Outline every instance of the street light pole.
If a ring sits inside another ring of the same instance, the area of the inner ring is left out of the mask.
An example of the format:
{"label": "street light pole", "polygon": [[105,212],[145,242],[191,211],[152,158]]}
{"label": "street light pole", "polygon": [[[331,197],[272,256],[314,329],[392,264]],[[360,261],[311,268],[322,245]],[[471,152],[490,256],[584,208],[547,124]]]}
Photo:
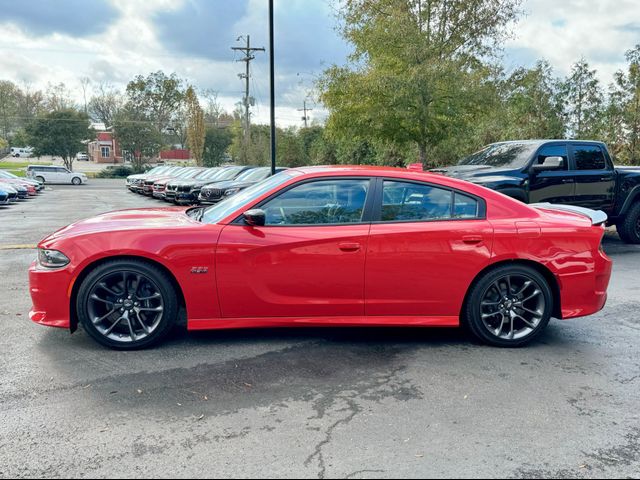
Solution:
{"label": "street light pole", "polygon": [[276,136],[275,113],[275,72],[274,49],[274,0],[269,0],[269,38],[270,45],[269,49],[270,63],[270,86],[271,130],[271,172],[273,176],[276,172]]}

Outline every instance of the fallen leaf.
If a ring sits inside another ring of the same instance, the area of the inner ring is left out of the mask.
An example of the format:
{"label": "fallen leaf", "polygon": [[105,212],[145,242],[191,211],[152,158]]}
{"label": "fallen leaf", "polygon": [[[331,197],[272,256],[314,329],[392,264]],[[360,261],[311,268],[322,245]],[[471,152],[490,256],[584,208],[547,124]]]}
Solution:
{"label": "fallen leaf", "polygon": [[144,392],[142,390],[138,389],[137,392],[138,394],[142,394]]}
{"label": "fallen leaf", "polygon": [[87,389],[91,387],[93,385],[89,384],[87,385],[82,387],[82,389]]}
{"label": "fallen leaf", "polygon": [[253,386],[253,385],[248,383],[244,383],[244,385],[250,388],[254,387]]}
{"label": "fallen leaf", "polygon": [[416,456],[415,454],[416,458],[422,458],[425,456],[422,454],[416,454]]}
{"label": "fallen leaf", "polygon": [[465,395],[464,398],[465,400],[468,399],[468,395]]}
{"label": "fallen leaf", "polygon": [[206,395],[203,397],[204,401],[208,401],[208,397]]}
{"label": "fallen leaf", "polygon": [[203,419],[205,415],[203,414],[201,415],[196,419],[199,421]]}
{"label": "fallen leaf", "polygon": [[177,403],[177,406],[182,406],[182,404],[181,403]]}

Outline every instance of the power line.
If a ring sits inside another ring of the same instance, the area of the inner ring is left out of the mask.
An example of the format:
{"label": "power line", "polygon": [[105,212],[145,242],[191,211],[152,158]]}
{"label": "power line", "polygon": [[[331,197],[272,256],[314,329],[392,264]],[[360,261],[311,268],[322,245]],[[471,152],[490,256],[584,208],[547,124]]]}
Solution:
{"label": "power line", "polygon": [[312,111],[314,109],[312,108],[308,108],[307,105],[307,100],[305,99],[303,103],[303,109],[297,109],[297,111],[303,111],[304,113],[304,117],[303,115],[302,119],[304,122],[304,127],[308,129],[308,122],[309,118],[307,114],[308,111]]}

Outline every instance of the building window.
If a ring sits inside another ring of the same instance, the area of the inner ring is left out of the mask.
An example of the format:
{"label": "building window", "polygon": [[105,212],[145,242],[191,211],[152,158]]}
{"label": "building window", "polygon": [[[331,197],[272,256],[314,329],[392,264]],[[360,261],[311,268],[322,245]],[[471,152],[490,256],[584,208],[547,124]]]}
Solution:
{"label": "building window", "polygon": [[109,158],[110,156],[110,148],[108,147],[101,147],[101,152],[102,158]]}

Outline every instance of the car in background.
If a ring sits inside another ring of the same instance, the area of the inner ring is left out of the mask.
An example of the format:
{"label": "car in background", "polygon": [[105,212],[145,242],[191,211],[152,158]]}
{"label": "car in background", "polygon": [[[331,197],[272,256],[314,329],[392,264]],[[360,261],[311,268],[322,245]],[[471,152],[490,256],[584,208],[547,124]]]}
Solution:
{"label": "car in background", "polygon": [[177,168],[178,167],[166,166],[157,166],[143,173],[129,175],[126,179],[126,186],[130,191],[138,193],[138,189],[141,189],[144,181],[148,176],[154,175],[158,175],[168,171],[173,168]]}
{"label": "car in background", "polygon": [[191,179],[173,179],[167,183],[163,199],[168,202],[175,202],[177,193],[179,192],[190,192],[197,200],[197,194],[202,186],[212,181],[221,174],[225,169],[221,167],[214,167],[207,169]]}
{"label": "car in background", "polygon": [[81,161],[89,161],[89,157],[87,153],[85,152],[78,152],[76,156],[76,160]]}
{"label": "car in background", "polygon": [[44,189],[44,185],[41,183],[35,180],[18,176],[8,171],[0,170],[0,181],[5,180],[11,180],[12,182],[16,182],[22,185],[29,186],[29,185],[33,186],[36,192],[40,192]]}
{"label": "car in background", "polygon": [[10,186],[17,191],[18,198],[22,199],[26,199],[30,196],[34,196],[38,194],[37,193],[34,186],[22,181],[23,180],[17,179],[17,180],[9,178],[0,178],[0,183]]}
{"label": "car in background", "polygon": [[164,191],[166,188],[166,184],[171,180],[175,178],[190,178],[198,174],[205,169],[201,167],[184,167],[179,171],[170,175],[166,175],[159,178],[145,180],[143,188],[143,194],[153,196],[160,199],[164,198]]}
{"label": "car in background", "polygon": [[[575,206],[528,205],[489,189],[445,176],[401,169],[345,166],[290,169],[271,177],[212,207],[125,210],[109,213],[75,223],[50,235],[38,245],[38,258],[29,268],[32,322],[75,331],[80,323],[94,340],[114,349],[129,350],[151,346],[169,335],[183,311],[187,313],[187,330],[301,326],[467,327],[481,342],[502,347],[521,347],[540,336],[553,317],[565,320],[594,314],[604,307],[613,264],[602,249],[605,213]],[[576,335],[566,335],[566,341],[575,341]]]}
{"label": "car in background", "polygon": [[189,167],[183,167],[175,166],[170,168],[164,172],[160,174],[154,174],[145,176],[142,180],[137,186],[135,192],[141,194],[147,194],[147,190],[151,196],[153,192],[153,184],[157,181],[161,179],[167,178],[171,178],[185,171]]}
{"label": "car in background", "polygon": [[10,150],[10,154],[12,157],[19,158],[28,158],[32,156],[33,156],[33,148],[31,147],[11,147]]}
{"label": "car in background", "polygon": [[0,206],[3,206],[11,204],[10,203],[9,197],[9,193],[2,188],[2,185],[0,185]]}
{"label": "car in background", "polygon": [[16,202],[20,199],[18,190],[12,185],[7,183],[2,183],[0,180],[0,190],[4,191],[7,195],[7,204]]}
{"label": "car in background", "polygon": [[87,182],[87,176],[83,173],[73,172],[64,167],[58,166],[29,165],[27,168],[27,176],[41,183],[60,184],[66,184],[81,185]]}
{"label": "car in background", "polygon": [[[210,184],[203,187],[200,192],[198,199],[199,203],[204,204],[214,204],[239,192],[248,187],[267,179],[271,174],[271,167],[259,167],[244,172],[233,180],[229,180]],[[287,169],[285,168],[276,168],[276,173],[279,173]]]}

